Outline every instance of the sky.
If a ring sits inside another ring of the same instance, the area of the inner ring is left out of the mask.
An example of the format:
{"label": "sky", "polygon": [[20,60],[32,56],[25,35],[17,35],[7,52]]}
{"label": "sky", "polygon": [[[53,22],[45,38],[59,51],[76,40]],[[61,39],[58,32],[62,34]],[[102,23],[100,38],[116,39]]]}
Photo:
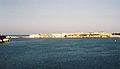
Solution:
{"label": "sky", "polygon": [[0,0],[0,34],[25,34],[44,33],[54,33],[71,32],[92,32],[97,31],[116,32],[120,32],[120,0]]}

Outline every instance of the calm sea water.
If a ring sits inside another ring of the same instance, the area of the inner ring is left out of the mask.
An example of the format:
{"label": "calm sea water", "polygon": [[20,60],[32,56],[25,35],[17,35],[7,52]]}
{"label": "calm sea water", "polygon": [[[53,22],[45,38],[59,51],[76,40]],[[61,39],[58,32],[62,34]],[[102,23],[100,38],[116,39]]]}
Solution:
{"label": "calm sea water", "polygon": [[89,39],[85,38],[87,39],[11,39],[11,41],[9,42],[4,43],[0,43],[0,69],[120,69],[120,39],[116,38],[99,39],[95,38]]}

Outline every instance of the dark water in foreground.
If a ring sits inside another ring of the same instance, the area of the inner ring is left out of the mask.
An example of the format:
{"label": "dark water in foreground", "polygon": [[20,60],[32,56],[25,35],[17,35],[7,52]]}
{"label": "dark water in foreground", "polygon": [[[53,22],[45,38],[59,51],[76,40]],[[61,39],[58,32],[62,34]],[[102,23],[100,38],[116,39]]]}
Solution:
{"label": "dark water in foreground", "polygon": [[0,69],[120,69],[120,39],[114,38],[115,39],[108,38],[110,39],[12,39],[12,42],[0,43]]}

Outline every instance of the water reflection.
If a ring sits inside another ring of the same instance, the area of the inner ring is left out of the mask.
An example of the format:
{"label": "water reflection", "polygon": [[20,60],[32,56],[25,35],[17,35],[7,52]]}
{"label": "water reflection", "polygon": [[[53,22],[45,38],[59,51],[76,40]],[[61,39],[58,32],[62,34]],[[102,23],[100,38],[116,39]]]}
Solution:
{"label": "water reflection", "polygon": [[7,46],[7,43],[3,42],[0,42],[0,46]]}

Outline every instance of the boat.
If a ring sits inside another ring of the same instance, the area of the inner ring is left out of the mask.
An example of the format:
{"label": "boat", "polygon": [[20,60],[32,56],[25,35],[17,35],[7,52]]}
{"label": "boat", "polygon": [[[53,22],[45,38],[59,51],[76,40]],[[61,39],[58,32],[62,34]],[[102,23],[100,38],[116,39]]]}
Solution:
{"label": "boat", "polygon": [[10,40],[6,37],[8,36],[2,35],[0,35],[0,42],[8,42]]}

